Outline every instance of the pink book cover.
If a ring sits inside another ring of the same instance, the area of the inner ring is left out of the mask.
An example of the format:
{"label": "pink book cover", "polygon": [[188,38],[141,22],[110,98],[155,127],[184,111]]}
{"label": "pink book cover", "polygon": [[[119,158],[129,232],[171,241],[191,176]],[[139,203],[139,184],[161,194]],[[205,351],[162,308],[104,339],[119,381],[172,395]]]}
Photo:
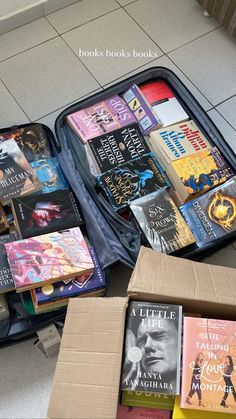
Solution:
{"label": "pink book cover", "polygon": [[162,410],[149,408],[137,407],[126,406],[118,405],[117,414],[117,419],[170,419],[170,414],[171,412],[167,410]]}
{"label": "pink book cover", "polygon": [[17,292],[66,279],[73,278],[93,271],[94,265],[83,236],[79,227],[69,229],[65,230],[5,244],[7,256],[15,286]]}
{"label": "pink book cover", "polygon": [[136,121],[133,115],[126,104],[123,99],[118,96],[113,96],[105,100],[97,103],[92,106],[73,113],[67,116],[67,120],[69,124],[79,136],[83,143],[85,143],[90,139],[94,138],[100,135],[114,130],[127,125]]}
{"label": "pink book cover", "polygon": [[181,408],[194,409],[227,413],[236,414],[236,322],[232,321],[185,317],[184,322],[183,349],[182,385],[181,398]]}

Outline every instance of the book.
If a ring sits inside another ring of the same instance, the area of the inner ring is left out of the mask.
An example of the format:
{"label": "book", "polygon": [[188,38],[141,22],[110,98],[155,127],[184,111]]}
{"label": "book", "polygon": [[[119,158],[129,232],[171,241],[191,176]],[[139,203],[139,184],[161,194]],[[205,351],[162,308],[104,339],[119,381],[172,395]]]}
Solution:
{"label": "book", "polygon": [[164,168],[166,167],[174,161],[180,159],[184,157],[190,156],[201,151],[210,150],[211,146],[207,139],[194,122],[195,121],[190,120],[179,124],[173,125],[163,129],[156,130],[150,133],[150,137],[149,141],[151,145],[153,150],[157,155],[157,157]]}
{"label": "book", "polygon": [[35,161],[31,162],[31,166],[35,171],[37,176],[42,185],[42,189],[40,193],[46,193],[69,188],[69,185],[59,165],[58,161],[54,156],[54,158]]}
{"label": "book", "polygon": [[235,370],[236,360],[236,321],[201,318],[184,317],[183,350],[182,385],[180,407],[190,409],[200,410],[202,413],[206,411],[224,412],[236,414],[236,374]]}
{"label": "book", "polygon": [[4,205],[8,204],[12,198],[28,194],[36,191],[42,188],[42,186],[37,177],[34,170],[33,170],[18,146],[15,140],[9,139],[11,140],[2,141],[0,144],[0,200],[3,206]]}
{"label": "book", "polygon": [[15,240],[16,240],[15,234],[11,233],[8,234],[0,235],[0,244],[2,244],[14,241]]}
{"label": "book", "polygon": [[14,198],[11,203],[12,210],[14,217],[17,230],[21,238],[25,239],[25,238],[37,236],[55,231],[71,228],[83,224],[83,220],[81,215],[79,206],[72,191],[69,189],[42,194],[30,195],[20,198]]}
{"label": "book", "polygon": [[157,393],[135,391],[131,391],[123,390],[121,397],[121,404],[127,406],[146,407],[155,409],[168,410],[173,410],[175,397],[176,396]]}
{"label": "book", "polygon": [[180,397],[176,395],[175,399],[174,408],[172,416],[172,419],[228,419],[233,416],[231,416],[226,413],[217,412],[217,417],[215,412],[203,411],[205,412],[199,410],[199,411],[191,409],[181,409],[180,406]]}
{"label": "book", "polygon": [[171,412],[166,410],[161,410],[153,409],[138,407],[126,406],[118,405],[117,414],[117,419],[144,419],[142,418],[151,419],[170,419],[170,416]]}
{"label": "book", "polygon": [[109,133],[104,134],[91,140],[88,142],[94,158],[101,174],[112,169],[120,165],[150,152],[150,150],[139,128],[137,123],[124,127]]}
{"label": "book", "polygon": [[15,140],[20,149],[28,162],[33,162],[31,161],[50,158],[52,155],[50,147],[49,141],[42,125],[38,123],[35,123],[22,128],[15,129],[1,133],[0,134],[0,142],[5,141],[10,139]]}
{"label": "book", "polygon": [[7,302],[5,294],[0,294],[0,322],[5,319],[9,318],[9,311]]}
{"label": "book", "polygon": [[137,199],[130,202],[130,208],[143,232],[145,237],[149,244],[153,249],[163,253],[169,254],[197,242],[195,238],[175,204],[164,188],[145,196]]}
{"label": "book", "polygon": [[188,202],[180,207],[180,211],[191,229],[197,241],[197,245],[201,247],[236,230],[236,177],[234,177],[223,184],[199,197]]}
{"label": "book", "polygon": [[79,227],[69,229],[47,234],[40,236],[5,244],[9,264],[15,285],[16,291],[19,292],[52,283],[68,279],[72,279],[76,277],[93,271],[94,266],[85,241],[83,236]]}
{"label": "book", "polygon": [[152,153],[150,153],[139,158],[122,165],[102,175],[97,178],[98,183],[104,191],[107,198],[111,205],[116,211],[127,207],[129,201],[148,194],[163,187],[169,187],[170,185],[161,167]]}
{"label": "book", "polygon": [[171,395],[179,394],[180,382],[181,331],[182,325],[182,307],[177,305],[168,305],[155,303],[135,301],[130,301],[127,316],[126,331],[122,372],[122,378],[121,389],[126,390],[156,393]]}
{"label": "book", "polygon": [[4,233],[9,227],[9,222],[8,224],[7,216],[1,204],[0,205],[0,234]]}
{"label": "book", "polygon": [[171,89],[169,87],[163,80],[159,80],[154,82],[150,82],[140,86],[140,90],[151,105],[154,112],[158,115],[164,127],[178,123],[189,119],[188,115],[183,108]]}
{"label": "book", "polygon": [[145,135],[150,133],[154,129],[156,129],[162,126],[161,121],[158,116],[154,113],[150,104],[145,98],[143,94],[137,85],[133,84],[126,92],[124,92],[122,96],[138,122],[142,133]]}
{"label": "book", "polygon": [[166,173],[176,191],[184,202],[190,198],[194,198],[223,183],[233,176],[234,174],[232,170],[224,159],[222,155],[216,147],[214,147],[210,150],[203,151],[174,161],[166,168]]}
{"label": "book", "polygon": [[13,241],[16,239],[15,238],[14,234],[9,234],[1,236],[0,237],[0,294],[5,293],[11,291],[15,289],[14,283],[7,258],[6,252],[5,248],[4,243],[8,243]]}
{"label": "book", "polygon": [[90,139],[103,134],[137,121],[122,98],[116,95],[97,103],[87,108],[82,109],[71,114],[66,117],[68,124],[76,133],[84,144]]}

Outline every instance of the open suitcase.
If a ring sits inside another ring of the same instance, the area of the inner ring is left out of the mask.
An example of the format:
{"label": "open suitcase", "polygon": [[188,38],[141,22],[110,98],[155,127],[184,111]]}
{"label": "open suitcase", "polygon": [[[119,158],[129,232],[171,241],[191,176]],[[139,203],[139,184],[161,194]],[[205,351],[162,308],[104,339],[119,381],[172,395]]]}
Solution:
{"label": "open suitcase", "polygon": [[[139,85],[149,81],[162,80],[168,84],[185,110],[203,132],[211,144],[217,146],[220,151],[235,173],[236,171],[236,161],[234,153],[226,142],[221,134],[203,109],[189,91],[175,74],[167,68],[159,67],[154,67],[126,79],[92,96],[80,101],[63,111],[57,118],[55,124],[56,138],[48,127],[44,126],[45,131],[52,147],[53,153],[57,158],[64,173],[71,187],[79,201],[85,222],[89,241],[95,248],[102,268],[108,277],[115,263],[123,263],[133,269],[141,244],[141,235],[131,222],[127,221],[117,213],[113,209],[104,197],[97,189],[95,179],[90,173],[87,157],[83,146],[72,129],[66,123],[65,119],[68,114],[87,107],[112,95],[120,94],[129,88],[132,83]],[[32,316],[25,312],[16,293],[12,292],[7,296],[11,314],[10,321],[0,322],[0,345],[7,345],[33,335],[36,330],[53,322],[55,323],[64,319],[66,312],[65,308],[48,313]],[[200,248],[196,246],[190,250],[183,249],[178,256],[195,260],[199,260],[231,241],[235,240],[236,234],[230,233],[212,243]],[[3,128],[0,132],[7,132]],[[17,127],[11,127],[10,130]]]}

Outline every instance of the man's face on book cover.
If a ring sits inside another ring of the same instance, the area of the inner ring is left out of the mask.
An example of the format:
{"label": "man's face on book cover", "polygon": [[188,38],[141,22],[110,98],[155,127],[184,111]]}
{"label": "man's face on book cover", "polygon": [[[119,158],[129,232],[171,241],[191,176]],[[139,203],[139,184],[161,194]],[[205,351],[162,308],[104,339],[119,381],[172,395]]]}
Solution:
{"label": "man's face on book cover", "polygon": [[176,328],[175,321],[171,320],[162,319],[160,323],[160,317],[154,316],[153,318],[147,317],[140,323],[137,334],[137,346],[142,350],[142,358],[141,362],[143,370],[150,373],[157,373],[167,375],[175,373],[177,367],[178,333]]}

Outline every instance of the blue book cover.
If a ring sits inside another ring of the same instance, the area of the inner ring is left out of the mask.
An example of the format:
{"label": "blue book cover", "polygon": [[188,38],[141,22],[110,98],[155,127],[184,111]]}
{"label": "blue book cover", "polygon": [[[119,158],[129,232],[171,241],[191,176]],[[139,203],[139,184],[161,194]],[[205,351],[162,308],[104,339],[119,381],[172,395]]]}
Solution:
{"label": "blue book cover", "polygon": [[69,185],[62,171],[56,158],[54,158],[35,161],[31,162],[31,166],[35,171],[37,176],[43,186],[39,193],[46,193],[69,188]]}
{"label": "blue book cover", "polygon": [[197,240],[197,245],[201,247],[227,234],[236,230],[236,176],[221,185],[199,197],[188,202],[179,208],[181,212]]}

